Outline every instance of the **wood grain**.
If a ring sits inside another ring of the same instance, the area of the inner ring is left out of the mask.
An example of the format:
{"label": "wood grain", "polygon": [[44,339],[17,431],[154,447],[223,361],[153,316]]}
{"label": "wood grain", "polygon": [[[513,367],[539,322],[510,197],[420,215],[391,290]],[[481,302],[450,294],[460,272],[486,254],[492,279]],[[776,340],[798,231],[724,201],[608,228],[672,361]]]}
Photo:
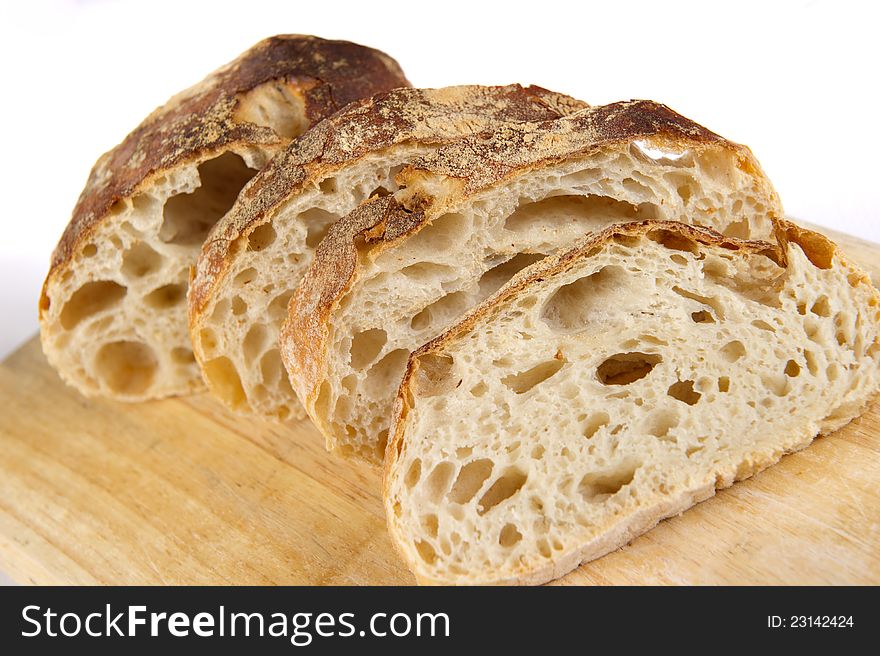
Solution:
{"label": "wood grain", "polygon": [[[410,584],[414,581],[394,552],[385,531],[378,472],[328,456],[318,435],[306,421],[289,429],[232,416],[206,395],[133,405],[86,399],[64,385],[46,363],[35,337],[0,365],[3,418],[0,424],[0,566],[18,582],[38,584]],[[864,417],[768,470],[659,525],[624,548],[577,569],[557,584],[774,584],[880,583],[880,409],[875,405]],[[835,234],[846,251],[880,282],[880,246]]]}

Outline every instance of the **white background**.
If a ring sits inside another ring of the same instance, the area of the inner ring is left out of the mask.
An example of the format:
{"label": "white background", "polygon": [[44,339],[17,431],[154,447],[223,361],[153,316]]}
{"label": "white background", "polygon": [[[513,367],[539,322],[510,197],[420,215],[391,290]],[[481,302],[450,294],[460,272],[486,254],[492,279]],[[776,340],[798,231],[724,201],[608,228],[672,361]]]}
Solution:
{"label": "white background", "polygon": [[291,32],[346,39],[378,47],[399,60],[414,85],[535,83],[597,104],[631,98],[655,98],[727,137],[750,145],[775,183],[790,215],[880,241],[876,176],[880,139],[877,123],[878,17],[874,2],[691,2],[490,2],[441,0],[385,3],[340,1],[276,2],[249,0],[203,2],[65,1],[2,3],[0,18],[2,212],[0,231],[0,358],[36,331],[36,302],[50,253],[96,157],[110,148],[156,106],[268,34]]}

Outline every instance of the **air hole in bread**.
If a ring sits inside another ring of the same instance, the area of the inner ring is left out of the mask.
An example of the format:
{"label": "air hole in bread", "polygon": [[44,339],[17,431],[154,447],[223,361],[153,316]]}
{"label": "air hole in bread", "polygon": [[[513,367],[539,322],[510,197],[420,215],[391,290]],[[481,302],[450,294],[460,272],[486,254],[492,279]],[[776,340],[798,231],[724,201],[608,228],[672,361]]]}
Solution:
{"label": "air hole in bread", "polygon": [[281,79],[276,79],[262,84],[238,96],[233,118],[237,122],[245,122],[268,128],[283,139],[292,139],[302,134],[309,127],[309,121],[306,115],[302,95],[295,90],[294,83]]}
{"label": "air hole in bread", "polygon": [[801,369],[798,363],[794,360],[791,359],[787,361],[784,371],[786,375],[793,378],[799,376]]}
{"label": "air hole in bread", "polygon": [[281,320],[287,317],[288,313],[288,306],[293,293],[291,289],[278,295],[269,303],[268,310],[269,317],[275,320]]}
{"label": "air hole in bread", "polygon": [[805,350],[804,353],[805,362],[806,362],[809,373],[813,376],[817,376],[819,372],[819,366],[817,357],[815,353],[809,350]]}
{"label": "air hole in bread", "polygon": [[425,329],[432,325],[451,323],[455,319],[459,317],[468,308],[469,298],[465,292],[455,292],[442,297],[413,316],[410,322],[410,326],[413,330],[420,331]]}
{"label": "air hole in bread", "polygon": [[623,187],[632,195],[640,196],[647,200],[653,198],[655,195],[651,189],[634,178],[632,177],[628,177],[622,180]]}
{"label": "air hole in bread", "polygon": [[163,257],[146,243],[142,242],[137,242],[123,253],[121,271],[128,278],[141,278],[157,271],[161,268],[163,261]]}
{"label": "air hole in bread", "polygon": [[436,504],[447,493],[455,468],[452,462],[444,461],[434,467],[425,482],[425,492],[428,499]]}
{"label": "air hole in bread", "polygon": [[508,523],[500,530],[498,542],[500,546],[507,548],[515,546],[523,537],[514,524]]}
{"label": "air hole in bread", "polygon": [[[723,307],[721,303],[717,298],[704,296],[700,295],[688,290],[683,289],[677,286],[673,286],[672,291],[683,297],[711,308],[719,319],[723,320],[725,316]],[[711,321],[714,322],[714,317]]]}
{"label": "air hole in bread", "polygon": [[748,239],[750,236],[750,223],[748,218],[745,217],[740,220],[731,223],[722,231],[725,236],[741,239]]}
{"label": "air hole in bread", "polygon": [[324,194],[332,194],[336,193],[337,189],[337,182],[335,178],[330,177],[324,179],[320,181],[319,186],[320,191]]}
{"label": "air hole in bread", "polygon": [[240,316],[244,314],[247,310],[247,303],[239,296],[233,296],[231,303],[231,311],[234,316]]}
{"label": "air hole in bread", "polygon": [[702,395],[698,392],[694,390],[694,381],[690,380],[678,381],[670,386],[667,392],[669,396],[689,405],[693,405],[698,402]]}
{"label": "air hole in bread", "polygon": [[483,515],[518,493],[526,483],[528,475],[514,466],[505,470],[502,474],[489,488],[483,495],[478,503],[477,511],[479,515]]}
{"label": "air hole in bread", "polygon": [[723,376],[718,379],[717,385],[719,392],[724,393],[728,393],[730,386],[730,380],[728,376]]}
{"label": "air hole in bread", "polygon": [[233,285],[236,287],[243,287],[253,282],[257,278],[258,274],[257,270],[252,267],[248,267],[237,274],[233,280]]}
{"label": "air hole in bread", "polygon": [[171,351],[171,357],[174,362],[178,364],[189,365],[195,363],[195,357],[193,352],[191,349],[184,347],[174,347]]}
{"label": "air hole in bread", "polygon": [[743,343],[738,340],[734,340],[722,347],[720,352],[726,361],[732,363],[737,361],[746,354],[746,349]]}
{"label": "air hole in bread", "polygon": [[414,488],[419,481],[421,476],[421,460],[417,457],[411,463],[404,478],[404,483],[407,488],[410,489]]}
{"label": "air hole in bread", "polygon": [[647,237],[669,249],[692,253],[694,255],[699,255],[699,249],[696,243],[692,240],[685,237],[679,233],[660,229],[662,230],[653,230],[648,233]]}
{"label": "air hole in bread", "polygon": [[679,415],[674,409],[658,409],[647,417],[645,423],[645,429],[647,433],[661,439],[668,439],[671,430],[677,426],[679,422]]}
{"label": "air hole in bread", "polygon": [[551,360],[540,363],[524,371],[506,376],[502,380],[503,384],[517,394],[521,394],[525,393],[554,376],[568,362],[558,353],[557,357]]}
{"label": "air hole in bread", "polygon": [[768,323],[762,320],[752,320],[751,325],[762,330],[769,332],[775,333],[776,329]]}
{"label": "air hole in bread", "polygon": [[61,326],[66,330],[76,327],[82,320],[99,313],[108,310],[118,304],[125,296],[128,290],[124,287],[110,280],[100,280],[93,282],[88,282],[73,293],[70,298],[61,310]]}
{"label": "air hole in bread", "polygon": [[818,316],[825,317],[831,316],[831,310],[828,297],[823,295],[818,298],[813,304],[810,309],[812,313]]}
{"label": "air hole in bread", "polygon": [[826,377],[830,382],[834,382],[838,379],[841,369],[839,364],[835,362],[831,362],[826,368]]}
{"label": "air hole in bread", "polygon": [[257,323],[252,326],[248,331],[243,341],[243,355],[247,361],[254,361],[261,354],[268,343],[268,332],[265,325]]}
{"label": "air hole in bread", "polygon": [[254,228],[247,237],[247,251],[258,252],[263,250],[274,242],[277,236],[276,232],[272,224],[267,222]]}
{"label": "air hole in bread", "polygon": [[676,189],[677,194],[681,199],[683,204],[687,204],[690,200],[694,193],[693,185],[686,183],[679,185]]}
{"label": "air hole in bread", "polygon": [[83,247],[82,252],[82,256],[88,258],[94,257],[98,251],[96,244],[88,244]]}
{"label": "air hole in bread", "polygon": [[217,345],[216,336],[213,330],[209,328],[203,328],[199,333],[199,342],[202,348],[207,352],[215,350]]}
{"label": "air hole in bread", "polygon": [[536,545],[539,553],[544,559],[549,559],[553,556],[552,551],[548,542],[545,538],[542,538],[537,541]]}
{"label": "air hole in bread", "polygon": [[336,215],[319,208],[313,208],[300,214],[298,220],[304,224],[307,230],[306,243],[308,247],[313,249],[317,247],[326,235],[330,227],[339,217]]}
{"label": "air hole in bread", "polygon": [[[433,538],[437,537],[439,526],[438,515],[431,513],[421,516],[421,527],[424,533]],[[448,551],[444,548],[444,552]]]}
{"label": "air hole in bread", "polygon": [[541,319],[553,330],[561,332],[573,332],[585,328],[590,322],[593,314],[607,311],[608,302],[626,288],[627,274],[621,266],[608,265],[590,275],[578,279],[557,289],[546,301],[541,312]]}
{"label": "air hole in bread", "polygon": [[239,407],[246,399],[239,375],[233,363],[227,357],[220,357],[207,361],[203,366],[203,372],[212,392],[233,408]]}
{"label": "air hole in bread", "polygon": [[618,493],[633,482],[639,465],[627,462],[613,468],[597,472],[591,472],[584,475],[578,485],[578,491],[584,500],[593,503],[599,504]]}
{"label": "air hole in bread", "polygon": [[454,503],[465,504],[469,502],[482,487],[485,482],[491,475],[494,464],[491,460],[483,458],[469,462],[461,468],[457,477],[448,495],[449,500]]}
{"label": "air hole in bread", "polygon": [[143,299],[144,303],[149,307],[155,309],[167,309],[178,306],[185,301],[186,293],[186,286],[183,284],[169,284],[158,288],[146,295]]}
{"label": "air hole in bread", "polygon": [[536,233],[551,232],[568,227],[578,227],[579,232],[589,231],[616,222],[626,222],[653,218],[654,214],[653,208],[649,205],[638,207],[630,203],[603,196],[589,195],[558,195],[531,202],[524,202],[505,220],[504,228],[517,233]]}
{"label": "air hole in bread", "polygon": [[636,352],[618,353],[608,358],[597,367],[597,378],[603,385],[627,385],[646,377],[662,359],[661,355]]}
{"label": "air hole in bread", "polygon": [[60,321],[63,328],[69,330],[73,328],[86,318],[107,310],[115,306],[123,299],[127,292],[127,288],[112,281],[93,281],[85,284],[74,293],[63,307],[60,316]]}
{"label": "air hole in bread", "polygon": [[436,396],[448,392],[456,387],[456,383],[451,376],[455,362],[451,356],[432,353],[419,356],[418,365],[413,383],[413,390],[416,395],[422,398]]}
{"label": "air hole in bread", "polygon": [[234,153],[228,152],[220,156],[201,163],[198,167],[200,186],[192,192],[171,197],[166,203],[164,209],[164,220],[158,234],[161,241],[179,245],[197,245],[202,243],[210,230],[216,223],[232,206],[242,188],[258,172],[247,166],[242,158]]}
{"label": "air hole in bread", "polygon": [[591,439],[599,430],[610,422],[610,416],[605,412],[598,412],[589,416],[586,420],[583,430],[583,434],[586,439]]}
{"label": "air hole in bread", "polygon": [[422,541],[416,541],[414,544],[416,550],[419,556],[426,564],[431,565],[435,563],[437,558],[436,551],[428,542]]}
{"label": "air hole in bread", "polygon": [[[379,460],[383,460],[389,437],[389,428],[384,428],[378,432],[376,440],[376,456]],[[293,390],[291,388],[291,394],[293,394]]]}
{"label": "air hole in bread", "polygon": [[470,394],[473,396],[478,398],[484,396],[488,389],[486,383],[481,381],[475,385],[470,389]]}
{"label": "air hole in bread", "polygon": [[479,281],[479,292],[481,297],[487,297],[499,289],[515,275],[528,266],[544,258],[544,254],[528,253],[521,253],[516,255],[512,258],[493,267],[486,271],[481,277]]}
{"label": "air hole in bread", "polygon": [[392,385],[397,385],[402,378],[409,354],[409,351],[405,349],[397,349],[387,354],[368,370],[367,381],[369,388],[376,389],[387,389]]}
{"label": "air hole in bread", "polygon": [[691,313],[691,319],[696,323],[706,323],[710,324],[715,322],[714,318],[710,312],[703,310]]}
{"label": "air hole in bread", "polygon": [[358,370],[362,369],[373,362],[382,350],[387,341],[387,333],[381,329],[370,329],[357,334],[352,338],[350,350],[350,361],[351,367]]}
{"label": "air hole in bread", "polygon": [[670,260],[680,265],[684,266],[688,264],[688,261],[686,257],[678,253],[673,253],[675,254],[670,255]]}
{"label": "air hole in bread", "polygon": [[226,316],[230,312],[231,306],[230,298],[226,297],[220,300],[215,304],[210,316],[211,316],[211,323],[218,324],[226,320]]}
{"label": "air hole in bread", "polygon": [[421,262],[403,268],[400,273],[418,283],[433,282],[444,282],[456,278],[456,270],[452,267],[446,265],[429,262]]}
{"label": "air hole in bread", "polygon": [[761,376],[763,386],[777,396],[782,397],[788,394],[791,389],[791,384],[787,376],[780,374],[775,375],[769,374],[765,374]]}
{"label": "air hole in bread", "polygon": [[116,216],[122,213],[128,209],[128,204],[123,200],[114,201],[108,210],[108,216]]}
{"label": "air hole in bread", "polygon": [[154,379],[158,365],[156,356],[152,348],[142,342],[128,341],[118,341],[103,345],[98,351],[95,358],[95,368],[96,372],[107,388],[113,393],[125,396],[142,394],[147,391]]}
{"label": "air hole in bread", "polygon": [[279,383],[284,374],[279,350],[274,348],[267,351],[260,359],[260,369],[262,380],[269,384],[275,384]]}
{"label": "air hole in bread", "polygon": [[412,256],[415,261],[421,261],[439,252],[444,252],[453,248],[455,244],[460,243],[466,239],[471,229],[470,220],[458,213],[450,213],[439,217],[429,224],[425,225],[407,241],[407,250]]}

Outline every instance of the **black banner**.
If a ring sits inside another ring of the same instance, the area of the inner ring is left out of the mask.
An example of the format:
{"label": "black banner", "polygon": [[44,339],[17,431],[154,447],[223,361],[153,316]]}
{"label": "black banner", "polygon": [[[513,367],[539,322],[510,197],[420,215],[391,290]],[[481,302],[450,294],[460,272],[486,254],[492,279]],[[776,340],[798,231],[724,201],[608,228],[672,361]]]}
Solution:
{"label": "black banner", "polygon": [[5,653],[55,653],[67,647],[87,647],[92,654],[117,653],[128,646],[145,646],[173,654],[201,647],[236,646],[267,654],[299,652],[326,653],[377,647],[392,653],[449,653],[449,649],[466,649],[468,654],[491,646],[491,652],[560,649],[588,650],[615,648],[699,649],[712,650],[728,645],[735,648],[858,645],[880,637],[877,618],[880,601],[877,588],[469,588],[14,588],[0,589],[0,644],[19,648]]}

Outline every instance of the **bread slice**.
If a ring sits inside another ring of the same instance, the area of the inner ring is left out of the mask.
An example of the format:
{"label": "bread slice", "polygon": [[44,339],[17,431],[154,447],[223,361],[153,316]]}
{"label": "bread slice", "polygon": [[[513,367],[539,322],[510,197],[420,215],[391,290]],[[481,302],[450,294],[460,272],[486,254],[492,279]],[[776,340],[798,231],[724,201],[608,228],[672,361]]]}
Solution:
{"label": "bread slice", "polygon": [[201,255],[190,293],[190,327],[194,350],[210,389],[233,409],[283,419],[299,419],[305,416],[284,373],[276,341],[291,295],[312,258],[313,250],[333,221],[349,212],[367,197],[396,191],[395,174],[405,164],[450,140],[488,128],[500,122],[537,121],[558,117],[586,106],[583,102],[536,87],[509,86],[497,87],[467,86],[425,90],[399,89],[356,104],[315,126],[252,181],[228,215],[216,226]]}
{"label": "bread slice", "polygon": [[507,125],[493,134],[457,141],[401,173],[403,188],[395,195],[366,204],[338,223],[322,243],[314,263],[292,301],[282,349],[293,385],[331,450],[381,463],[390,422],[392,401],[409,352],[428,341],[470,307],[484,299],[521,268],[611,223],[653,218],[706,224],[728,234],[746,237],[769,237],[772,220],[781,214],[777,196],[747,148],[729,142],[655,102],[635,101],[583,110],[572,116],[538,125]]}
{"label": "bread slice", "polygon": [[382,52],[351,43],[306,36],[277,36],[262,41],[235,60],[156,110],[118,146],[101,157],[94,167],[53,256],[40,301],[41,340],[48,359],[66,381],[87,395],[102,394],[125,400],[140,400],[193,391],[203,385],[187,335],[186,296],[189,270],[210,227],[230,207],[243,185],[281,148],[310,125],[355,99],[408,84],[397,63]]}
{"label": "bread slice", "polygon": [[857,416],[880,386],[880,297],[864,273],[848,263],[827,239],[790,225],[782,227],[782,245],[738,240],[682,224],[651,221],[612,227],[574,249],[528,268],[462,321],[412,355],[401,386],[385,470],[385,503],[392,540],[420,582],[444,584],[543,583],[621,546],[666,518],[769,466]]}

